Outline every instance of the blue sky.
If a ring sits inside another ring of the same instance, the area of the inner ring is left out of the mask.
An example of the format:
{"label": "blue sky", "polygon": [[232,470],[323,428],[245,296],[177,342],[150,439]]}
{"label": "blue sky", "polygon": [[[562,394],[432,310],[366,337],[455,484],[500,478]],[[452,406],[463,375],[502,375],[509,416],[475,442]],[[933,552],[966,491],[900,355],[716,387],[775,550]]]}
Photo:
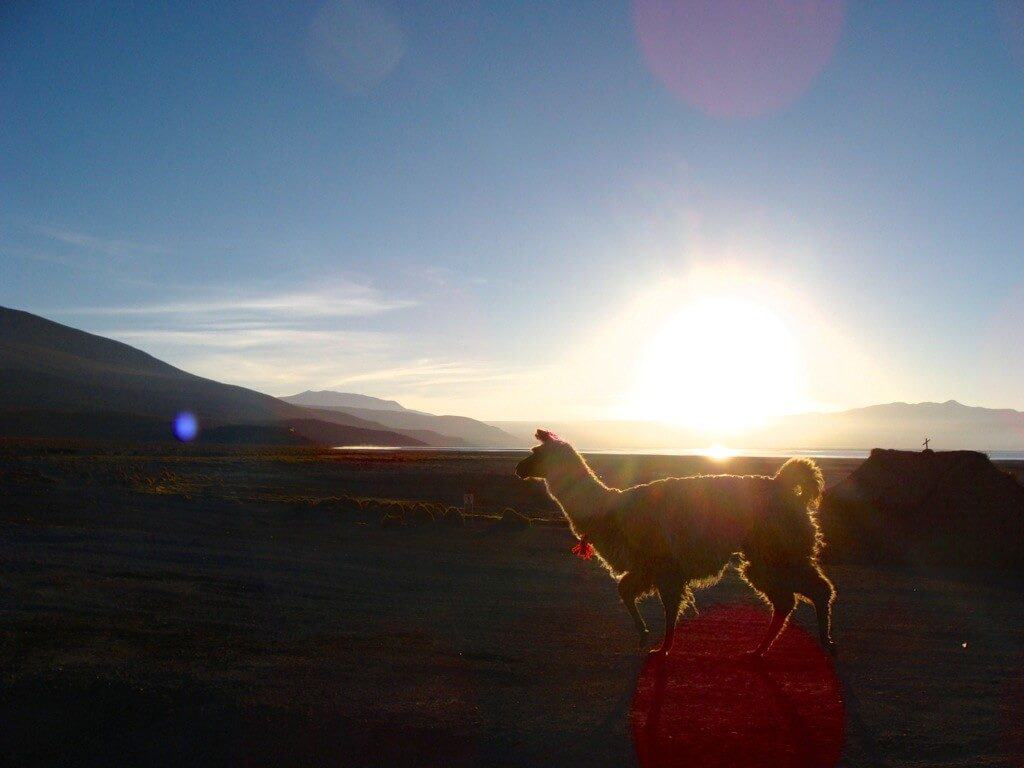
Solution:
{"label": "blue sky", "polygon": [[[645,48],[643,27],[658,3],[391,3],[350,2],[182,4],[174,10],[147,3],[6,3],[0,18],[0,302],[128,342],[191,371],[281,395],[308,388],[338,388],[390,397],[420,408],[492,418],[636,416],[644,351],[674,316],[708,294],[754,306],[745,329],[715,324],[677,332],[680,350],[699,332],[764,348],[764,329],[779,321],[793,344],[785,363],[799,369],[798,396],[766,404],[766,409],[839,408],[893,400],[957,399],[974,404],[1024,409],[1024,3],[823,3],[812,30],[821,61],[793,63],[811,68],[805,83],[785,69],[779,102],[741,115],[694,98],[666,79],[665,68],[695,66],[691,49],[666,64]],[[745,370],[741,362],[689,360],[668,372],[679,379],[776,376],[776,370]],[[732,56],[735,31],[718,17],[714,50]],[[704,68],[713,79],[724,71],[719,60]]]}

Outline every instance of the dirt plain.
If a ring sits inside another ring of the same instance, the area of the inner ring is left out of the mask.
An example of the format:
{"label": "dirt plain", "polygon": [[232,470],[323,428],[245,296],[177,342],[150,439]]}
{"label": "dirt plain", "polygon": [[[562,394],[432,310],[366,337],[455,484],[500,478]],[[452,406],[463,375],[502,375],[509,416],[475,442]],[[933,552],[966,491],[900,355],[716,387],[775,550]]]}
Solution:
{"label": "dirt plain", "polygon": [[[270,451],[41,443],[0,444],[0,762],[15,765],[637,765],[634,726],[650,717],[632,707],[643,662],[613,585],[597,565],[571,556],[572,539],[539,487],[512,476],[519,453]],[[840,703],[839,764],[851,766],[1020,766],[1024,757],[1024,599],[1019,578],[1005,574],[968,574],[911,566],[833,564],[827,567],[840,592],[834,617],[840,653],[833,667]],[[813,700],[821,678],[802,673],[823,664],[794,633],[754,673],[734,665],[735,655],[768,617],[758,609],[727,625],[722,638],[680,647],[661,738],[705,747],[689,753],[688,766],[737,765],[764,723],[773,724],[762,765],[816,765],[806,748],[821,727],[801,702]],[[771,473],[781,460],[594,456],[595,469],[615,485],[699,472]],[[756,606],[754,596],[732,575],[697,597],[701,616],[685,615],[680,630],[725,606]],[[821,460],[829,485],[850,474],[856,460]],[[475,495],[473,515],[428,521],[460,503],[466,491]],[[522,531],[494,525],[506,507],[533,519]],[[810,628],[810,609],[802,605],[787,635]],[[644,610],[659,632],[658,606],[649,600]],[[388,513],[407,524],[381,527]],[[677,670],[705,669],[699,678]]]}

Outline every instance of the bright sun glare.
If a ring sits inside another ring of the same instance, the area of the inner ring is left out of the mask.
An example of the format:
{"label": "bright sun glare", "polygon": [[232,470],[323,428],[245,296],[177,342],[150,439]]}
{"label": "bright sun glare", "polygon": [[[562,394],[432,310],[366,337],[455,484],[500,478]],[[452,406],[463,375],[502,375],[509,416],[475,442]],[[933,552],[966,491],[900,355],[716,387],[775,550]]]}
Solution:
{"label": "bright sun glare", "polygon": [[666,320],[655,334],[640,360],[633,410],[639,417],[680,424],[714,433],[733,433],[762,424],[792,409],[797,400],[800,381],[800,357],[795,339],[783,321],[771,310],[747,299],[729,296],[697,299]]}
{"label": "bright sun glare", "polygon": [[723,460],[731,457],[735,454],[733,450],[719,443],[717,443],[710,446],[702,451],[703,455],[715,460]]}

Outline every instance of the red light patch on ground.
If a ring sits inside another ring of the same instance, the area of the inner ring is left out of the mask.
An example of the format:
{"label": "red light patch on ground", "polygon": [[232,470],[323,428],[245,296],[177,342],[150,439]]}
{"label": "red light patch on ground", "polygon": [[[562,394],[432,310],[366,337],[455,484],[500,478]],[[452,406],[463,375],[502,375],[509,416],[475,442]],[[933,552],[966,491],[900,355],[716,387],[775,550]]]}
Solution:
{"label": "red light patch on ground", "polygon": [[666,660],[650,657],[640,674],[630,716],[634,741],[640,765],[645,768],[685,766],[692,768],[748,768],[755,765],[767,768],[835,768],[843,749],[845,716],[841,688],[831,660],[815,639],[796,626],[789,626],[762,661],[745,660],[742,655],[755,648],[769,622],[768,612],[748,606],[730,606],[712,609],[679,625],[674,648]]}

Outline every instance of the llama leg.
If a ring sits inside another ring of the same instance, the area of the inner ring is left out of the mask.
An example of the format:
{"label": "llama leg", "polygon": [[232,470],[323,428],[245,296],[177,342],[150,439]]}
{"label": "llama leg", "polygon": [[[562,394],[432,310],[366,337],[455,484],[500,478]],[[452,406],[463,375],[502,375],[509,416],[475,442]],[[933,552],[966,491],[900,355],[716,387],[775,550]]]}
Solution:
{"label": "llama leg", "polygon": [[662,655],[667,654],[673,644],[675,630],[682,598],[686,585],[675,579],[666,579],[657,581],[658,590],[664,607],[665,621],[665,634],[661,646],[650,653]]}
{"label": "llama leg", "polygon": [[811,600],[815,608],[820,640],[825,649],[834,655],[836,651],[836,646],[831,635],[831,614],[832,604],[835,599],[835,589],[829,580],[821,572],[817,567],[811,569],[806,578],[800,593]]}
{"label": "llama leg", "polygon": [[791,593],[774,593],[767,596],[772,605],[773,612],[771,621],[764,637],[755,652],[756,656],[764,655],[782,632],[795,606],[795,595]]}
{"label": "llama leg", "polygon": [[618,583],[618,589],[620,597],[633,620],[639,635],[639,642],[641,650],[646,647],[650,636],[649,630],[637,607],[637,600],[649,585],[643,584],[641,579],[634,573],[625,573]]}

